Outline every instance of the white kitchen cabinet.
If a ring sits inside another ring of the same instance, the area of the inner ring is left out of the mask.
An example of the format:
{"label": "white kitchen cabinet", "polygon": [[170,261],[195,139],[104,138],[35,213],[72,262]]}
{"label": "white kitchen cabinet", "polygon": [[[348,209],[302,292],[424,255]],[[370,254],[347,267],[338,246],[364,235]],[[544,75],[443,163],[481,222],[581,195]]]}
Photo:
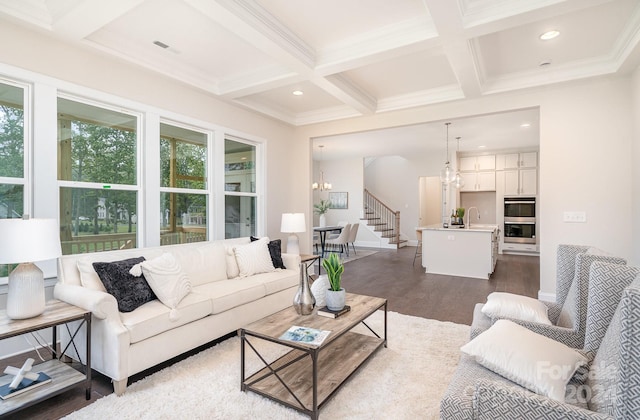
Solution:
{"label": "white kitchen cabinet", "polygon": [[504,170],[504,196],[516,196],[520,195],[533,196],[537,195],[537,169],[522,169],[518,170]]}
{"label": "white kitchen cabinet", "polygon": [[527,168],[537,168],[537,152],[521,152],[523,153],[501,154],[496,156],[496,169],[499,170],[518,169]]}
{"label": "white kitchen cabinet", "polygon": [[495,170],[496,166],[496,155],[483,155],[481,156],[473,156],[461,157],[459,160],[459,170],[462,172]]}
{"label": "white kitchen cabinet", "polygon": [[496,179],[494,171],[487,171],[485,172],[462,172],[461,175],[464,180],[464,186],[460,190],[461,192],[482,191],[496,191]]}

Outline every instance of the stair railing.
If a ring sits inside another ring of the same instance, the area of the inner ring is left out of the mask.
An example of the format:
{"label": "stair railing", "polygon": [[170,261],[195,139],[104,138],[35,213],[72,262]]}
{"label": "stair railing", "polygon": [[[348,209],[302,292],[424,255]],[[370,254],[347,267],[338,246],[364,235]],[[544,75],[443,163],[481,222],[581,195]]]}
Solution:
{"label": "stair railing", "polygon": [[394,211],[366,189],[364,189],[363,197],[364,213],[365,220],[366,219],[375,221],[376,229],[374,230],[383,231],[383,237],[390,238],[390,243],[395,243],[397,248],[399,247],[400,241],[400,211]]}

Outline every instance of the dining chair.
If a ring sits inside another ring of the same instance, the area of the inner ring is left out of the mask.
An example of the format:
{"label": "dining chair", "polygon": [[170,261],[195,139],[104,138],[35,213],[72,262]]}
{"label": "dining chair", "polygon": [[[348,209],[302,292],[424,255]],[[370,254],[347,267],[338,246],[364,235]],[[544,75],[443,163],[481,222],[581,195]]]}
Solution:
{"label": "dining chair", "polygon": [[338,237],[332,239],[330,238],[326,240],[326,244],[332,246],[330,247],[335,247],[340,246],[340,253],[346,252],[347,256],[349,255],[349,251],[348,247],[345,247],[347,244],[351,229],[351,224],[347,223],[344,227],[340,233]]}
{"label": "dining chair", "polygon": [[349,244],[351,244],[352,248],[353,248],[354,254],[357,254],[354,243],[356,239],[359,226],[359,223],[355,223],[351,225],[349,236],[347,240],[347,252]]}
{"label": "dining chair", "polygon": [[[329,233],[327,239],[336,239],[339,235],[339,233]],[[343,227],[347,225],[349,223],[346,221],[340,221],[335,225],[338,226]]]}

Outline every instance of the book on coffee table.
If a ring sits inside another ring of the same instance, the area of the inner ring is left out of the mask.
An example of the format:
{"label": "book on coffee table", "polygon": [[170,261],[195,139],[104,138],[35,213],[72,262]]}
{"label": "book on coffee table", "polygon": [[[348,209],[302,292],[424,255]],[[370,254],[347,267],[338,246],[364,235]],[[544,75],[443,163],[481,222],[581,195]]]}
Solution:
{"label": "book on coffee table", "polygon": [[338,311],[332,310],[326,307],[326,306],[318,308],[317,314],[320,316],[331,318],[336,318],[350,311],[351,307],[349,305],[345,305],[344,308]]}
{"label": "book on coffee table", "polygon": [[282,336],[278,337],[282,340],[297,342],[313,345],[320,345],[327,338],[331,331],[321,330],[307,327],[295,326],[291,326]]}
{"label": "book on coffee table", "polygon": [[0,387],[0,398],[3,400],[19,395],[30,390],[46,384],[51,382],[51,378],[47,374],[40,372],[37,380],[32,380],[24,378],[22,380],[15,389],[10,389],[8,384],[4,385]]}

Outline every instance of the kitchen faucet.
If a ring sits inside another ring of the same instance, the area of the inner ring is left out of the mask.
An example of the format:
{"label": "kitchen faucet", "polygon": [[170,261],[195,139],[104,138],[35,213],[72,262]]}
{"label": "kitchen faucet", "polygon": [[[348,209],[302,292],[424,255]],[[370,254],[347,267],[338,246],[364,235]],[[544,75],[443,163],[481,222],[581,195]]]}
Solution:
{"label": "kitchen faucet", "polygon": [[467,229],[470,228],[470,218],[471,210],[474,209],[475,209],[478,217],[478,220],[480,220],[480,214],[478,208],[474,206],[471,206],[467,211]]}

